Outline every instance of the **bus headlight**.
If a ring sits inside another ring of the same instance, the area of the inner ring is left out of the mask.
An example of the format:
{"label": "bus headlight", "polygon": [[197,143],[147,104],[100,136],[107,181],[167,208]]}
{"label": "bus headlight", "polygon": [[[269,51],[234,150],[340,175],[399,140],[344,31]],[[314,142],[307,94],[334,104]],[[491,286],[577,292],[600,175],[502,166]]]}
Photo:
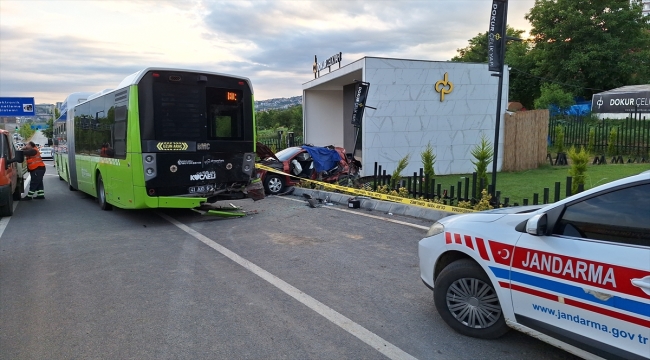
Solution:
{"label": "bus headlight", "polygon": [[155,172],[153,168],[147,168],[146,171],[147,175],[151,175],[150,176],[154,174],[154,172]]}
{"label": "bus headlight", "polygon": [[151,155],[146,155],[145,158],[145,162],[150,163],[154,161],[154,157]]}
{"label": "bus headlight", "polygon": [[250,154],[246,154],[246,161],[251,161],[252,159],[252,155]]}

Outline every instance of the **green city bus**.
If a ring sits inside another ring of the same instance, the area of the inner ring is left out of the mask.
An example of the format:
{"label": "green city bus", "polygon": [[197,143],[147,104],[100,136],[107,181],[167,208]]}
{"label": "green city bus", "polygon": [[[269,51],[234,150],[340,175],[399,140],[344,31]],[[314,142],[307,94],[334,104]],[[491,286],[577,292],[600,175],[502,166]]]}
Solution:
{"label": "green city bus", "polygon": [[[102,209],[109,210],[113,206],[126,209],[159,208],[193,208],[220,200],[245,198],[255,174],[255,126],[253,89],[248,78],[201,71],[159,68],[147,68],[125,78],[115,90],[107,90],[87,96],[84,102],[67,104],[65,122],[57,121],[54,128],[55,164],[60,179],[67,181],[71,191],[79,190],[96,197]],[[78,99],[86,93],[74,93],[68,99]]]}

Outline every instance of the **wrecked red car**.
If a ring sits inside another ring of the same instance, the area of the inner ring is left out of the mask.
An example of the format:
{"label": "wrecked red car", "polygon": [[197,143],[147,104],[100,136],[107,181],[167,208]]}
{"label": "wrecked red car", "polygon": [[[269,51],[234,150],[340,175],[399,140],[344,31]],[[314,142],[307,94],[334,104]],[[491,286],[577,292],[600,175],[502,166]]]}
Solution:
{"label": "wrecked red car", "polygon": [[256,170],[267,193],[274,195],[283,193],[289,187],[296,185],[303,179],[309,179],[332,183],[348,182],[348,178],[358,177],[359,162],[348,157],[344,148],[331,146],[325,147],[319,147],[308,145],[297,146],[287,148],[274,154],[268,147],[258,142],[257,147],[257,155],[261,160],[261,164],[278,170],[291,176],[271,172],[261,169]]}

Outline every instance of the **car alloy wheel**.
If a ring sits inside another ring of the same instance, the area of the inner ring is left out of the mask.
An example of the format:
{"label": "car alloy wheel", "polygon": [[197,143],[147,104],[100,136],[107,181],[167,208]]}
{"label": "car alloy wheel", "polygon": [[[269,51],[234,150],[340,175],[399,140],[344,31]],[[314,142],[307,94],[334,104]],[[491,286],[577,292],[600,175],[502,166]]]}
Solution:
{"label": "car alloy wheel", "polygon": [[283,185],[282,181],[278,176],[272,175],[267,178],[266,182],[266,186],[269,193],[274,194],[274,195],[280,193],[283,187]]}
{"label": "car alloy wheel", "polygon": [[504,315],[499,300],[497,292],[484,270],[473,259],[460,259],[446,266],[436,277],[434,288],[434,302],[439,314],[448,325],[461,334],[484,339],[493,339],[504,335],[509,329],[505,322]]}
{"label": "car alloy wheel", "polygon": [[492,287],[479,279],[473,278],[463,278],[455,281],[451,285],[447,290],[446,298],[447,306],[454,318],[467,327],[482,329],[487,328],[495,324],[502,314],[497,295]]}

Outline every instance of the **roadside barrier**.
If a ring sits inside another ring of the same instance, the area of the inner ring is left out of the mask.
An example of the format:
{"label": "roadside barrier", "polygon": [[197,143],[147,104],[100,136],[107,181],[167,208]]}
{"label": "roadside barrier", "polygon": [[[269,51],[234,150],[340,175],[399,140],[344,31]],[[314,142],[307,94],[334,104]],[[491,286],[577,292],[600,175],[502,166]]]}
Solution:
{"label": "roadside barrier", "polygon": [[299,179],[322,187],[356,195],[363,196],[375,199],[389,201],[409,205],[459,214],[464,213],[472,213],[476,210],[461,208],[459,207],[413,199],[409,199],[397,196],[379,193],[365,190],[342,186],[335,184],[328,183],[302,178],[289,174],[283,172],[276,169],[259,164],[256,164],[256,167],[263,170]]}

